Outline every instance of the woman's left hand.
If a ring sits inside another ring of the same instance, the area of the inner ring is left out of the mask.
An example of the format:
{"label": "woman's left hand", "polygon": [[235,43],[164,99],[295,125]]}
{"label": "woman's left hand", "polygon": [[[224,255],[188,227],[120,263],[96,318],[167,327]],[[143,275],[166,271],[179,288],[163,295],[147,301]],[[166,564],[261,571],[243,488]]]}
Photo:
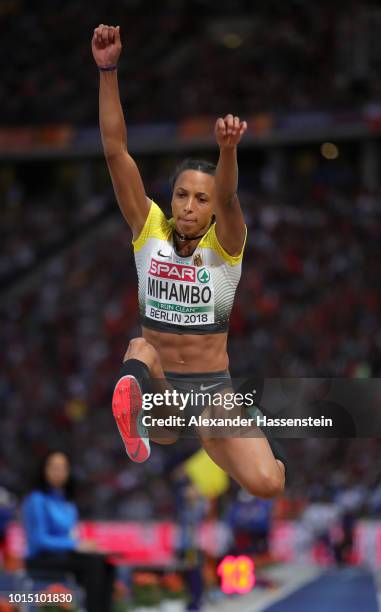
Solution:
{"label": "woman's left hand", "polygon": [[247,122],[243,121],[241,122],[239,117],[229,114],[222,118],[217,119],[215,127],[215,134],[217,143],[220,148],[233,148],[237,146],[247,129]]}

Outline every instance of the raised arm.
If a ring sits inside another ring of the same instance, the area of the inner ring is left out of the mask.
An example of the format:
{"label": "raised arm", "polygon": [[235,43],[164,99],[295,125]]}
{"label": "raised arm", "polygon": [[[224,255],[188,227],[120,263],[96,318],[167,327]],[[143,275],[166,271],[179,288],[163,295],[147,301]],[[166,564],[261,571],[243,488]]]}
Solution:
{"label": "raised arm", "polygon": [[232,256],[239,255],[245,239],[245,223],[237,194],[238,180],[237,146],[247,127],[246,122],[240,122],[239,116],[227,115],[224,119],[219,118],[216,123],[215,130],[216,140],[220,149],[218,162],[215,175],[215,189],[216,233],[219,241],[223,248]]}
{"label": "raised arm", "polygon": [[137,165],[129,153],[127,146],[127,132],[120,100],[117,71],[117,65],[122,48],[119,27],[111,27],[101,24],[94,31],[92,42],[92,50],[95,62],[99,68],[99,119],[103,148],[118,203],[123,214],[133,233],[134,239],[138,236],[147,218],[150,206],[150,201],[146,196],[144,186]]}

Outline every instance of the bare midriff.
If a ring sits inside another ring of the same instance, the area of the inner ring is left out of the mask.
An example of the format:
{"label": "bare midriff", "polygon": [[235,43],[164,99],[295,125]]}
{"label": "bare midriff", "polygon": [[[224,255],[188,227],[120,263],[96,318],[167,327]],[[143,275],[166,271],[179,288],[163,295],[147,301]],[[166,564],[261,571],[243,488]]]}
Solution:
{"label": "bare midriff", "polygon": [[160,358],[162,367],[164,371],[183,373],[204,372],[214,372],[226,370],[228,368],[229,362],[227,351],[227,333],[209,334],[202,335],[190,334],[177,334],[160,332],[143,327],[142,330],[143,337],[158,351]]}

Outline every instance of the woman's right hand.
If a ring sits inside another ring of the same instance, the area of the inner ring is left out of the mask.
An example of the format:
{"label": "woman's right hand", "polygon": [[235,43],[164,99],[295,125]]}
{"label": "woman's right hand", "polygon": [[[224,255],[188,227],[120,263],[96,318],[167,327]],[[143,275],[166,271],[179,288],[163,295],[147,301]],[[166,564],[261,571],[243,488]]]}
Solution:
{"label": "woman's right hand", "polygon": [[116,66],[121,52],[122,47],[120,37],[120,26],[114,27],[101,24],[96,28],[94,30],[94,34],[92,40],[92,51],[94,59],[98,67],[105,68],[113,66]]}
{"label": "woman's right hand", "polygon": [[82,540],[77,543],[76,550],[80,552],[96,552],[98,549],[97,545],[94,541],[90,540]]}

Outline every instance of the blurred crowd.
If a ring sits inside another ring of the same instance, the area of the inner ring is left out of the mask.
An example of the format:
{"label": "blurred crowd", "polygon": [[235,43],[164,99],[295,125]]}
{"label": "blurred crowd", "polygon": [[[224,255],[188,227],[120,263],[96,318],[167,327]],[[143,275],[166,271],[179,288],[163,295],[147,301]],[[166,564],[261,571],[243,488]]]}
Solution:
{"label": "blurred crowd", "polygon": [[0,238],[1,242],[0,261],[0,287],[5,286],[30,271],[42,261],[62,248],[77,235],[81,233],[83,225],[87,227],[105,212],[107,201],[107,192],[98,193],[94,185],[91,197],[86,198],[80,189],[79,164],[57,164],[50,167],[45,164],[21,165],[4,164],[0,168],[0,196],[2,204],[0,215]]}
{"label": "blurred crowd", "polygon": [[[380,62],[381,58],[379,5],[375,0],[327,3],[312,3],[307,0],[295,0],[285,3],[274,0],[254,5],[246,0],[216,3],[209,0],[166,0],[157,4],[144,0],[98,0],[91,5],[91,11],[84,10],[83,3],[75,1],[43,0],[37,4],[24,0],[9,0],[0,6],[4,48],[12,49],[12,62],[5,53],[0,60],[1,71],[0,100],[2,124],[29,124],[67,123],[84,126],[97,124],[97,74],[91,54],[90,43],[94,27],[101,23],[121,26],[123,52],[120,68],[122,102],[132,122],[179,119],[189,115],[236,113],[246,115],[258,112],[329,108],[344,110],[381,98]],[[152,112],[152,91],[155,97],[155,108]]]}
{"label": "blurred crowd", "polygon": [[[0,434],[0,485],[19,495],[27,488],[34,461],[51,445],[64,444],[73,453],[75,474],[79,483],[78,502],[82,515],[89,517],[142,520],[175,516],[175,503],[170,473],[199,446],[196,440],[189,439],[170,447],[155,445],[151,459],[141,466],[128,461],[112,418],[110,402],[113,386],[129,339],[140,335],[137,300],[137,281],[130,241],[130,232],[113,201],[113,211],[97,227],[69,247],[55,254],[27,287],[4,293],[0,308],[0,343],[7,349],[0,354],[0,403],[2,407]],[[230,323],[230,367],[233,375],[360,377],[381,376],[381,336],[379,326],[381,311],[381,232],[380,193],[359,189],[350,160],[323,161],[301,150],[289,165],[285,185],[274,188],[270,161],[253,169],[253,156],[241,154],[240,195],[249,232],[242,277]],[[322,495],[336,496],[352,491],[358,510],[369,515],[381,514],[381,482],[378,468],[380,445],[376,440],[339,441],[310,439],[286,441],[295,469],[291,469],[289,487],[280,509],[284,516],[298,513],[308,499]],[[70,224],[88,220],[86,210],[103,211],[93,203],[108,202],[108,194],[93,193],[89,200],[62,210],[62,195],[51,193],[51,198],[59,198],[55,206],[39,192],[35,202],[21,195],[16,207],[12,206],[13,181],[9,183],[1,216],[13,216],[15,250],[37,248],[47,235],[70,231]],[[170,161],[165,158],[144,173],[148,193],[168,211],[170,192],[165,177]],[[2,258],[2,269],[15,265],[7,250]],[[19,176],[16,192],[23,193],[22,180]],[[28,206],[42,213],[29,216]],[[68,215],[69,224],[62,223],[62,215]]]}

